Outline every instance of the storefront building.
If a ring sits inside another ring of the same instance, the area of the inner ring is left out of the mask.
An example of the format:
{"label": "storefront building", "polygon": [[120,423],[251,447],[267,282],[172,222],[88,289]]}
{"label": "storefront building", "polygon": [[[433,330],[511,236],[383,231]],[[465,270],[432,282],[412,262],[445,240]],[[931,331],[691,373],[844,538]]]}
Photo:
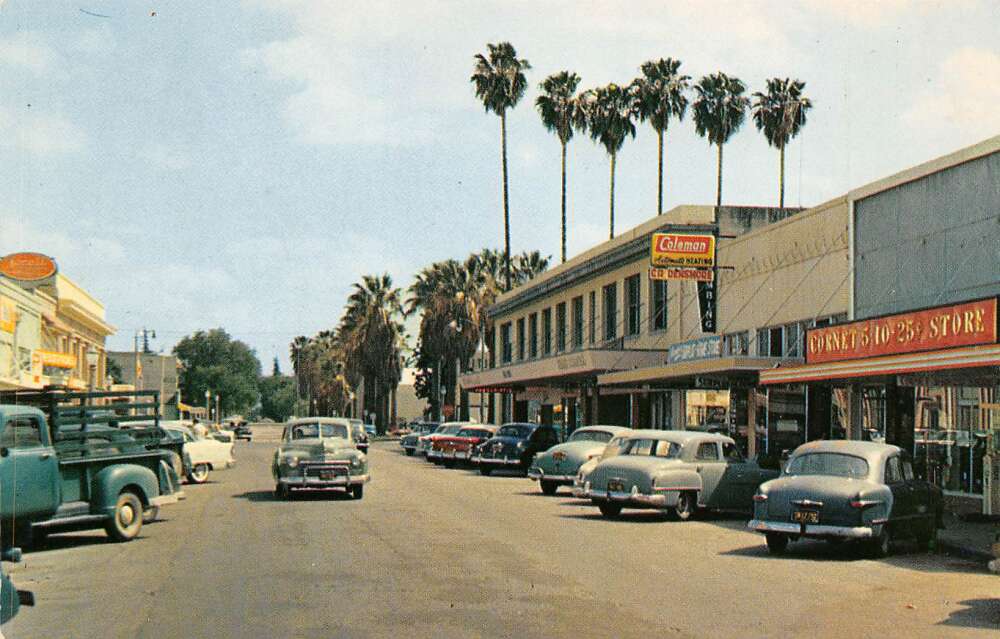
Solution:
{"label": "storefront building", "polygon": [[33,293],[22,288],[4,277],[0,277],[0,390],[14,390],[41,387],[40,371],[33,365],[34,355],[40,348],[41,321],[41,304]]}
{"label": "storefront building", "polygon": [[846,398],[840,432],[831,429],[830,435],[894,443],[913,453],[915,470],[944,488],[952,511],[1000,514],[1000,346],[997,339],[997,297],[1000,293],[1000,136],[849,193],[851,213],[852,313],[854,321],[838,327],[810,331],[807,336],[805,365],[760,372],[761,384],[771,388],[805,384],[813,395],[829,394]]}

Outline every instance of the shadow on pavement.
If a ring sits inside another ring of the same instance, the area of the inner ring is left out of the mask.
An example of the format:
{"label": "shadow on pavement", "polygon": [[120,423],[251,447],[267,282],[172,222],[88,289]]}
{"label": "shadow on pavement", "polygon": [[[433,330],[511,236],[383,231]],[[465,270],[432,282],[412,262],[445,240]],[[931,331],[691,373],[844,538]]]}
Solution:
{"label": "shadow on pavement", "polygon": [[282,500],[277,497],[272,490],[259,490],[255,491],[248,491],[241,494],[232,495],[233,499],[244,499],[251,502],[270,502],[293,501],[352,501],[350,495],[344,491],[335,490],[327,491],[320,490],[302,491],[293,491],[288,500]]}
{"label": "shadow on pavement", "polygon": [[[100,545],[113,543],[104,533],[97,533],[82,535],[67,532],[60,534],[50,534],[40,543],[23,548],[23,550],[26,555],[91,545]],[[136,540],[141,540],[144,538],[140,535]]]}
{"label": "shadow on pavement", "polygon": [[974,599],[957,602],[966,608],[952,611],[947,619],[939,623],[939,625],[975,628],[996,629],[1000,628],[1000,599]]}
{"label": "shadow on pavement", "polygon": [[614,518],[606,518],[593,505],[594,511],[586,514],[566,514],[558,515],[562,518],[589,521],[601,521],[609,523],[631,523],[658,524],[662,525],[670,523],[672,519],[664,513],[660,511],[652,510],[644,511],[640,510],[623,512],[618,516]]}

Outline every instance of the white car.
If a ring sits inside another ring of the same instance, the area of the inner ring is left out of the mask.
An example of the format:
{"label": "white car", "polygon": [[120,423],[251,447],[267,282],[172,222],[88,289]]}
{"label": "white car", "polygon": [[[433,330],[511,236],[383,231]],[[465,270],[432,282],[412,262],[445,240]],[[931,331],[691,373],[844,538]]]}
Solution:
{"label": "white car", "polygon": [[184,423],[174,422],[162,422],[161,426],[166,429],[180,434],[184,440],[184,451],[190,459],[190,466],[187,472],[187,478],[190,482],[199,484],[207,481],[210,471],[227,469],[235,465],[235,459],[233,455],[234,444],[221,442],[211,437],[206,437],[195,432]]}

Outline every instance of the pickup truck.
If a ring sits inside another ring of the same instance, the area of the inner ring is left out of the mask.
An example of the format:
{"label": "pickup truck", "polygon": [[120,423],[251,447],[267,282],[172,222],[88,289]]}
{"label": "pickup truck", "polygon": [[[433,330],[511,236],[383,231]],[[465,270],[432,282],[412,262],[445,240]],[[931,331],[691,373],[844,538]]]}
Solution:
{"label": "pickup truck", "polygon": [[[174,503],[181,497],[179,472],[183,443],[168,437],[159,426],[157,392],[75,393],[58,390],[39,391],[13,391],[0,393],[0,517],[4,548],[40,541],[51,530],[103,527],[114,541],[129,541],[139,534],[144,520],[164,505]],[[127,428],[131,423],[148,422],[152,411],[153,426]]]}

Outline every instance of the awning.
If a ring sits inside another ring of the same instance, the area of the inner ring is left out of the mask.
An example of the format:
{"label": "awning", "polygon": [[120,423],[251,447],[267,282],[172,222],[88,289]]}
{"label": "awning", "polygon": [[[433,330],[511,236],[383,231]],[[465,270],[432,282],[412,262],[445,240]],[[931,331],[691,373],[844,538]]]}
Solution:
{"label": "awning", "polygon": [[653,385],[661,384],[667,387],[697,387],[698,377],[711,377],[724,383],[729,382],[737,384],[756,384],[758,372],[773,368],[778,365],[802,362],[796,359],[765,358],[742,356],[731,356],[727,357],[716,357],[643,368],[600,375],[597,379],[598,386],[649,384]]}
{"label": "awning", "polygon": [[77,363],[77,359],[75,355],[53,351],[43,350],[38,349],[34,351],[43,366],[66,369],[74,369]]}
{"label": "awning", "polygon": [[906,354],[839,361],[778,368],[760,372],[760,383],[764,385],[832,381],[848,382],[855,379],[862,380],[899,375],[928,376],[960,373],[964,372],[971,377],[997,377],[1000,373],[1000,344],[986,345]]}

